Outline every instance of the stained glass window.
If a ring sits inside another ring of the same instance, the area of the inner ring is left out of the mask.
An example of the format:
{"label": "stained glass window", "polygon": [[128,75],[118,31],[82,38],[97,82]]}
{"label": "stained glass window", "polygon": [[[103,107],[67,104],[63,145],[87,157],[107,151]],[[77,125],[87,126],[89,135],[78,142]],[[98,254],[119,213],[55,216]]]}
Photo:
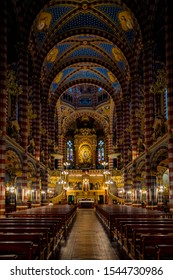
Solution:
{"label": "stained glass window", "polygon": [[73,142],[70,140],[68,140],[67,143],[67,161],[73,161]]}
{"label": "stained glass window", "polygon": [[98,161],[99,163],[103,161],[104,161],[105,157],[104,144],[104,140],[99,140],[98,145]]}

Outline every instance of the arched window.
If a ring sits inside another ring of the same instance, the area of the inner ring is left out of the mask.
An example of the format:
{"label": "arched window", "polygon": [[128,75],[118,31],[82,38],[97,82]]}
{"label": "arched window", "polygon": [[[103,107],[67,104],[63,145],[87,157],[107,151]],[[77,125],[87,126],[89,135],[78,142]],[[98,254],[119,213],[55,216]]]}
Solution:
{"label": "arched window", "polygon": [[72,140],[68,140],[66,144],[66,154],[67,152],[66,156],[67,154],[66,159],[68,161],[73,161],[73,144]]}
{"label": "arched window", "polygon": [[99,140],[98,145],[98,163],[100,163],[105,160],[105,153],[104,144],[104,140]]}

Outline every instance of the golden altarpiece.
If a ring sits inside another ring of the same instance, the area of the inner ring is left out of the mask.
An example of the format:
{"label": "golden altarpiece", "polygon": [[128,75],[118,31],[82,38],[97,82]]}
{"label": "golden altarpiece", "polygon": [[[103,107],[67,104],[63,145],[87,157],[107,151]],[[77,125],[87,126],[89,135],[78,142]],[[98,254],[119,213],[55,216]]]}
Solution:
{"label": "golden altarpiece", "polygon": [[75,155],[76,163],[76,169],[95,169],[96,167],[96,152],[97,142],[97,138],[96,134],[95,129],[86,128],[82,128],[78,130],[76,130],[74,138]]}
{"label": "golden altarpiece", "polygon": [[108,175],[104,173],[105,169],[95,169],[98,163],[97,152],[97,141],[98,141],[96,132],[94,128],[83,127],[75,130],[74,135],[74,155],[75,169],[70,169],[66,164],[65,170],[61,172],[61,177],[57,183],[57,186],[62,188],[64,191],[64,200],[65,202],[78,204],[82,201],[100,204],[103,203],[107,203],[107,187],[108,187],[105,183]]}

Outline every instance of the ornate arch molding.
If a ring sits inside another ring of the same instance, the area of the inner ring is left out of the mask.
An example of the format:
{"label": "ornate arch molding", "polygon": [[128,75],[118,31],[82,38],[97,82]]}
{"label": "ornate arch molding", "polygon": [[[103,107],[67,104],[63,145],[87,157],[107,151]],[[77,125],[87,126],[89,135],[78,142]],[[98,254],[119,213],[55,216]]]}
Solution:
{"label": "ornate arch molding", "polygon": [[145,171],[145,159],[142,159],[137,163],[136,168],[136,172],[137,176],[141,177],[141,176]]}
{"label": "ornate arch molding", "polygon": [[112,98],[115,103],[118,96],[119,96],[113,87],[110,87],[110,86],[93,79],[78,79],[80,80],[73,81],[68,83],[63,86],[58,88],[54,94],[50,96],[49,100],[52,105],[56,105],[57,102],[61,95],[70,88],[77,85],[86,84],[91,84],[98,87],[102,87]]}
{"label": "ornate arch molding", "polygon": [[161,156],[166,155],[168,156],[168,147],[166,146],[162,146],[160,147],[150,155],[150,160],[153,162],[158,162],[160,160]]}
{"label": "ornate arch molding", "polygon": [[8,150],[7,148],[6,155],[6,169],[7,173],[8,173],[12,176],[16,176],[20,175],[18,174],[22,172],[22,160],[20,156],[17,152],[10,148]]}
{"label": "ornate arch molding", "polygon": [[109,125],[107,121],[99,114],[90,110],[81,110],[77,112],[75,112],[72,114],[67,118],[65,120],[62,126],[63,128],[63,133],[65,134],[72,123],[77,119],[83,116],[86,116],[94,118],[94,119],[100,123],[101,123],[102,126],[104,130],[105,134],[107,133],[109,129]]}
{"label": "ornate arch molding", "polygon": [[[124,82],[124,78],[122,74],[118,68],[116,64],[113,63],[111,64],[104,60],[98,59],[93,57],[89,58],[85,57],[78,58],[80,57],[76,57],[71,60],[67,61],[62,62],[64,63],[58,64],[58,62],[54,65],[52,70],[50,74],[48,76],[47,80],[42,79],[43,85],[43,86],[46,85],[46,87],[50,87],[51,84],[55,77],[56,77],[57,73],[61,73],[64,69],[73,67],[77,64],[87,63],[91,65],[91,68],[93,64],[95,64],[99,66],[97,67],[106,68],[108,72],[109,71],[113,73],[114,73],[115,76],[118,82],[121,84]],[[129,76],[129,71],[127,68],[126,73],[126,75]],[[90,66],[88,66],[88,70],[90,70]]]}
{"label": "ornate arch molding", "polygon": [[36,167],[33,163],[32,161],[28,161],[28,179],[31,180],[32,180],[32,178],[36,177]]}
{"label": "ornate arch molding", "polygon": [[151,167],[153,172],[159,173],[162,174],[167,170],[168,166],[168,147],[166,146],[162,146],[160,147],[150,155],[150,160],[152,163],[152,167]]}
{"label": "ornate arch molding", "polygon": [[[128,58],[131,56],[134,44],[137,46],[141,39],[141,34],[139,26],[137,21],[133,13],[123,2],[117,1],[107,1],[106,4],[96,0],[93,4],[81,2],[80,4],[78,1],[57,1],[59,2],[54,1],[54,4],[48,3],[40,12],[37,16],[31,28],[30,38],[30,42],[33,54],[33,56],[39,55],[39,58],[37,62],[40,66],[49,49],[54,46],[57,42],[57,40],[61,40],[75,34],[79,34],[82,30],[83,33],[99,35],[102,34],[109,39],[113,40],[117,43],[118,42],[120,48],[124,50]],[[96,18],[95,26],[90,26],[86,23],[81,20],[82,23],[81,27],[79,24],[75,26],[74,22],[77,20],[76,15],[80,17],[88,15],[89,14],[93,19]],[[126,12],[131,21],[132,27],[128,28],[123,26],[118,14]],[[48,13],[48,20],[46,24],[39,22],[41,19],[41,13]],[[133,43],[130,47],[129,39],[131,37],[126,35],[128,31],[133,31],[133,36]],[[60,16],[55,16],[55,9],[59,9],[62,4],[64,8]],[[38,35],[43,37],[40,37],[41,41],[41,45],[42,51],[39,53],[38,49]],[[70,22],[71,29],[67,27]],[[66,33],[67,28],[68,29],[70,30]],[[107,7],[109,11],[106,10]]]}
{"label": "ornate arch molding", "polygon": [[127,180],[128,184],[132,184],[132,176],[133,170],[132,165],[127,171]]}
{"label": "ornate arch molding", "polygon": [[47,83],[50,84],[56,75],[64,69],[70,67],[71,69],[75,63],[79,65],[79,60],[82,67],[82,63],[89,64],[92,68],[94,63],[99,65],[99,67],[108,69],[108,70],[113,72],[120,82],[123,77],[129,76],[129,66],[126,58],[121,50],[114,44],[111,41],[107,40],[102,36],[94,36],[90,34],[83,35],[74,35],[64,40],[63,40],[54,46],[48,52],[43,62],[42,67],[42,75],[41,73],[43,83],[48,75]]}

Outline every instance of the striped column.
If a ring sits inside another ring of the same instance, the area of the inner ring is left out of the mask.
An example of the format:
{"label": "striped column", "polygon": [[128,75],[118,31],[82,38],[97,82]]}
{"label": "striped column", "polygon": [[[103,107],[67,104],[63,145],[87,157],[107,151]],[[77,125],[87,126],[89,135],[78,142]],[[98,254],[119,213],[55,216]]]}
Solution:
{"label": "striped column", "polygon": [[156,201],[156,177],[157,176],[153,175],[151,177],[151,185],[150,189],[149,198],[152,203],[155,203]]}
{"label": "striped column", "polygon": [[93,165],[93,169],[96,169],[96,159],[97,149],[97,145],[95,144],[95,140],[93,140],[92,148],[93,150],[93,160],[92,158]]}
{"label": "striped column", "polygon": [[[42,119],[42,133],[41,138],[42,148],[41,153],[42,161],[46,167],[46,169],[43,177],[42,186],[42,191],[46,192],[45,193],[44,199],[46,199],[47,195],[48,183],[48,170],[47,172],[48,164],[48,101],[46,96],[44,97],[42,97],[42,103],[41,101],[42,107],[41,111]],[[44,95],[44,92],[43,93]]]}
{"label": "striped column", "polygon": [[130,133],[128,129],[129,128],[130,120],[130,108],[129,104],[130,102],[130,98],[127,96],[123,98],[123,118],[124,134],[124,151],[123,156],[124,154],[124,165],[125,167],[128,163],[129,162],[128,157],[128,152],[130,145]]}
{"label": "striped column", "polygon": [[[23,93],[19,96],[19,101],[18,105],[19,111],[18,118],[20,129],[21,138],[22,144],[21,144],[25,151],[25,152],[23,156],[23,166],[22,185],[22,189],[26,190],[27,186],[27,173],[28,169],[27,162],[28,156],[27,152],[28,140],[28,53],[28,49],[26,45],[24,43],[20,42],[17,46],[18,54],[18,77],[19,83],[22,88]],[[19,199],[19,203],[20,205],[20,200],[22,200],[22,198]]]}
{"label": "striped column", "polygon": [[27,47],[24,43],[20,42],[17,44],[18,58],[18,70],[17,68],[18,74],[18,78],[19,84],[22,88],[23,93],[20,95],[19,96],[19,122],[20,130],[22,145],[23,148],[26,149],[28,145],[28,54]]}
{"label": "striped column", "polygon": [[16,181],[15,179],[16,183],[16,196],[17,206],[19,206],[19,208],[22,204],[22,184],[21,186],[22,178],[20,177],[16,177]]}
{"label": "striped column", "polygon": [[6,0],[2,0],[1,3],[1,7],[0,12],[1,10],[0,23],[0,216],[5,214],[5,163],[6,141],[6,131],[7,103],[7,17]]}
{"label": "striped column", "polygon": [[36,168],[36,180],[35,185],[36,195],[36,199],[35,206],[38,206],[36,207],[40,206],[41,202],[41,198],[40,185],[41,181],[40,183],[40,163],[41,162],[37,161]]}
{"label": "striped column", "polygon": [[74,146],[75,160],[75,169],[78,169],[78,151],[79,145],[77,140],[76,142],[76,138],[74,142]]}
{"label": "striped column", "polygon": [[41,126],[40,115],[40,81],[39,74],[38,76],[37,74],[33,76],[33,81],[32,79],[33,84],[32,89],[33,87],[32,98],[33,110],[33,114],[36,114],[36,118],[33,119],[32,126],[32,136],[34,140],[35,144],[35,155],[34,155],[37,161],[36,173],[36,177],[35,188],[37,194],[36,199],[36,203],[38,207],[40,204],[40,132]]}
{"label": "striped column", "polygon": [[147,190],[147,201],[149,201],[149,191],[151,187],[152,182],[151,177],[151,172],[149,148],[152,144],[152,129],[154,118],[153,96],[150,91],[151,86],[153,81],[153,43],[152,41],[148,41],[145,46],[143,50],[143,62],[144,82],[144,97],[145,117],[145,175],[146,173],[145,182]]}
{"label": "striped column", "polygon": [[[108,162],[109,146],[109,135],[110,134],[106,135],[105,140],[105,161]],[[107,167],[108,169],[108,166]]]}
{"label": "striped column", "polygon": [[32,136],[34,140],[35,144],[35,157],[39,162],[40,158],[40,131],[41,127],[40,112],[40,80],[39,75],[34,75],[32,81],[33,85],[32,86],[33,91],[32,92],[32,106],[33,114],[37,115],[35,116],[37,117],[33,119],[32,124]]}
{"label": "striped column", "polygon": [[[113,145],[113,126],[114,110],[114,104],[112,99],[111,98],[110,107],[110,114],[112,117],[110,119],[110,124],[109,122],[110,129],[110,133],[108,139],[108,147],[109,155],[114,152]],[[108,165],[110,170],[114,169],[113,168],[113,158],[109,157],[108,156],[108,161],[109,165]]]}
{"label": "striped column", "polygon": [[51,170],[55,169],[54,168],[54,157],[53,157],[50,155],[54,153],[55,137],[55,133],[54,120],[55,106],[53,104],[49,104],[48,121],[48,142],[49,156],[50,164],[49,162]]}
{"label": "striped column", "polygon": [[[116,143],[118,151],[122,154],[123,154],[123,126],[122,109],[122,103],[120,99],[116,104]],[[117,169],[121,169],[121,158],[122,160],[121,156],[118,156],[117,159]],[[121,142],[120,140],[121,138]]]}
{"label": "striped column", "polygon": [[63,169],[63,161],[66,161],[65,152],[66,145],[65,141],[64,136],[63,134],[59,134],[58,137],[58,145],[59,153],[64,156],[60,159],[58,159],[58,168],[59,170]]}
{"label": "striped column", "polygon": [[46,165],[44,166],[48,167],[48,102],[47,97],[43,97],[42,100],[41,114],[42,126],[42,132],[41,139],[42,147],[41,154],[43,151],[43,155],[42,162]]}
{"label": "striped column", "polygon": [[132,132],[132,160],[135,160],[138,155],[138,139],[140,134],[140,130],[139,119],[140,119],[138,115],[139,111],[139,91],[138,86],[139,78],[138,74],[134,73],[133,75],[132,73],[131,84],[131,114]]}
{"label": "striped column", "polygon": [[36,193],[36,180],[37,180],[35,176],[33,179],[32,177],[31,189],[31,193],[32,207],[37,206]]}
{"label": "striped column", "polygon": [[22,188],[22,177],[18,176],[17,175],[15,179],[16,189],[16,200],[17,204],[16,206],[16,210],[22,210],[27,208],[27,198],[26,189]]}
{"label": "striped column", "polygon": [[170,188],[169,199],[169,203],[171,211],[173,211],[173,77],[173,39],[172,35],[173,31],[172,12],[171,4],[169,0],[165,0],[165,35],[166,55],[166,67],[167,81],[168,101],[168,142],[168,148],[169,168],[169,180]]}
{"label": "striped column", "polygon": [[43,197],[44,199],[43,198],[42,203],[45,203],[47,199],[47,195],[48,185],[48,172],[47,168],[44,172],[42,183],[42,190],[44,193]]}
{"label": "striped column", "polygon": [[[108,140],[108,154],[109,156],[112,152],[113,154],[113,135],[114,134],[110,133],[107,138]],[[108,157],[108,162],[109,166],[108,164],[110,170],[114,169],[113,168],[113,159],[110,157]]]}
{"label": "striped column", "polygon": [[123,121],[124,139],[124,149],[123,153],[124,165],[124,186],[126,194],[126,198],[127,197],[127,193],[130,189],[130,187],[128,181],[127,165],[128,163],[128,151],[130,147],[130,140],[131,142],[130,135],[129,127],[130,125],[130,99],[128,95],[128,86],[127,81],[123,88]]}
{"label": "striped column", "polygon": [[133,198],[134,201],[137,200],[138,183],[136,179],[136,165],[135,160],[139,154],[138,153],[138,140],[140,133],[140,126],[139,122],[140,118],[139,113],[139,92],[138,87],[139,77],[137,73],[136,73],[134,69],[132,72],[131,79],[131,116],[132,132],[131,136],[132,152],[133,169],[132,174],[133,189],[132,193],[134,194],[132,198]]}
{"label": "striped column", "polygon": [[[63,169],[63,161],[65,161],[65,157],[63,157],[63,147],[65,147],[66,146],[64,142],[64,138],[62,134],[61,117],[61,109],[59,101],[58,100],[57,113],[58,129],[57,140],[56,138],[58,145],[58,154],[62,155],[60,156],[62,157],[58,159],[58,168],[59,170]],[[75,160],[75,154],[74,156],[74,162]]]}
{"label": "striped column", "polygon": [[138,183],[136,179],[136,165],[135,161],[133,161],[132,166],[132,185],[133,183],[132,188],[132,192],[133,196],[132,197],[132,201],[138,200],[137,199],[137,195]]}

